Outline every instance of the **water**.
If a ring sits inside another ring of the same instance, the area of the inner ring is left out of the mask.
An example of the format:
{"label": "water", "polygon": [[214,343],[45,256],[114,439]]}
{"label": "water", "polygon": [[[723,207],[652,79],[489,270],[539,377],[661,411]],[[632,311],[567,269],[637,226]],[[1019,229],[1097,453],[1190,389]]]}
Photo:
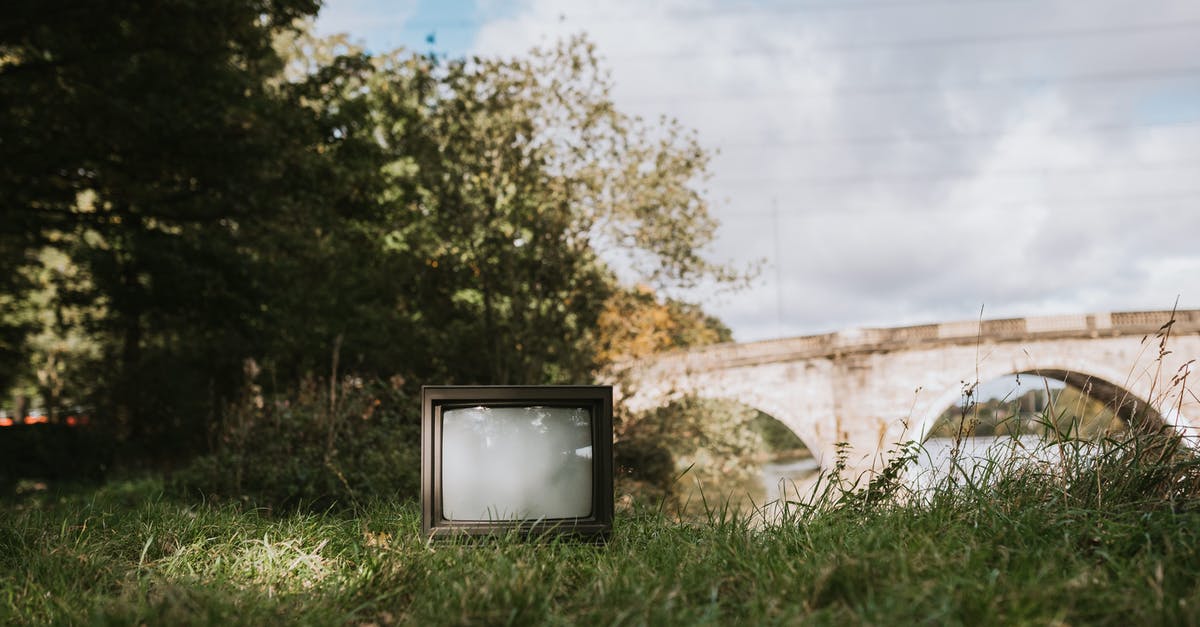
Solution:
{"label": "water", "polygon": [[[1003,436],[962,438],[958,446],[957,471],[970,476],[980,474],[987,464],[1023,457],[1043,461],[1057,460],[1057,449],[1037,435],[1024,435],[1017,437]],[[820,470],[815,458],[804,457],[763,463],[760,469],[761,490],[750,495],[759,503],[781,500],[804,500],[809,496]],[[914,490],[926,489],[951,468],[950,461],[955,449],[955,438],[931,438],[925,442],[914,463],[906,469],[906,480]]]}
{"label": "water", "polygon": [[[813,456],[779,459],[761,464],[756,475],[758,480],[752,484],[722,485],[705,485],[707,495],[720,494],[739,502],[742,510],[748,511],[767,503],[785,501],[809,501],[821,470]],[[956,476],[980,477],[986,470],[988,464],[1022,458],[1040,462],[1055,462],[1059,457],[1059,449],[1038,435],[1024,435],[1019,437],[1003,436],[968,437],[960,440],[956,467],[954,471]],[[954,438],[931,438],[925,442],[915,461],[905,471],[905,481],[914,492],[921,492],[930,488],[950,471],[955,444]]]}
{"label": "water", "polygon": [[[1041,435],[1023,435],[1018,437],[1004,436],[990,436],[961,438],[959,446],[959,463],[973,467],[987,459],[1006,460],[1016,455],[1029,455],[1046,448],[1046,444]],[[918,456],[917,465],[919,469],[930,470],[944,468],[949,464],[955,445],[955,438],[931,438],[922,444],[923,449]]]}
{"label": "water", "polygon": [[808,485],[817,475],[820,469],[816,459],[812,457],[804,457],[784,460],[777,460],[762,464],[760,473],[762,493],[756,494],[760,503],[778,500],[795,500],[799,489],[803,495],[803,486]]}
{"label": "water", "polygon": [[929,489],[953,470],[954,477],[978,479],[985,477],[988,473],[989,467],[995,464],[1004,465],[1011,462],[1026,463],[1054,463],[1060,459],[1061,451],[1059,447],[1038,435],[1024,435],[1015,437],[1006,436],[962,438],[958,445],[956,464],[952,466],[951,462],[956,446],[955,438],[931,438],[924,443],[915,463],[907,469],[906,477],[909,487],[918,492]]}

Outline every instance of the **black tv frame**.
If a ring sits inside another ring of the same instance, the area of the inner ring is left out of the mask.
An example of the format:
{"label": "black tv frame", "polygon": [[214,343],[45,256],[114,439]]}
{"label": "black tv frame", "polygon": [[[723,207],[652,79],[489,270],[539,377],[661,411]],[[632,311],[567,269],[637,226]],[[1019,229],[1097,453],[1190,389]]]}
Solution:
{"label": "black tv frame", "polygon": [[[576,537],[593,541],[604,541],[611,533],[613,517],[613,479],[612,430],[613,386],[589,385],[568,386],[423,386],[421,393],[422,410],[421,441],[422,455],[421,478],[422,534],[432,539],[503,535],[515,532],[528,538]],[[442,477],[442,414],[443,410],[476,406],[499,407],[588,407],[592,418],[592,508],[589,516],[580,518],[480,521],[457,521],[446,519],[443,514],[441,493]]]}

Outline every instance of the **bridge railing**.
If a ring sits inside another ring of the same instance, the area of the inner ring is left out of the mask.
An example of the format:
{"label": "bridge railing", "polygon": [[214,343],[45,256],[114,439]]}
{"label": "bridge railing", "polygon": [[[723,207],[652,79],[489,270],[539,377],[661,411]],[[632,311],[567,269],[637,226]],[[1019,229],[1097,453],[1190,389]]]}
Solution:
{"label": "bridge railing", "polygon": [[1022,335],[1027,333],[1027,319],[1023,318],[1017,318],[1013,319],[1001,319],[985,320],[980,323],[980,333],[984,336],[1007,336]]}
{"label": "bridge railing", "polygon": [[1130,333],[1153,333],[1174,316],[1176,333],[1200,333],[1200,310],[1102,313],[965,321],[891,328],[873,328],[853,329],[840,332],[756,342],[720,344],[666,353],[642,364],[669,369],[703,370],[757,363],[764,363],[833,355],[863,350],[880,350],[940,342],[985,339],[1014,339],[1064,335]]}
{"label": "bridge railing", "polygon": [[[1112,326],[1117,329],[1135,327],[1139,328],[1152,326],[1158,327],[1168,322],[1171,318],[1171,311],[1144,311],[1142,312],[1116,312],[1111,314]],[[1174,311],[1175,324],[1181,326],[1191,326],[1200,325],[1200,310]]]}

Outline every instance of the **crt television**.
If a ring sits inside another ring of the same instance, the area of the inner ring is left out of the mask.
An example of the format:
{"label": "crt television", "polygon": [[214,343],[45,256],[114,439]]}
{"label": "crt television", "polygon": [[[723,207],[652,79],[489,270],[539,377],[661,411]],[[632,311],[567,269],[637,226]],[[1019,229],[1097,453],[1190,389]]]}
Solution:
{"label": "crt television", "polygon": [[567,535],[602,541],[611,533],[613,515],[612,414],[612,386],[426,386],[422,388],[422,531],[428,537],[439,538],[516,533],[532,537]]}

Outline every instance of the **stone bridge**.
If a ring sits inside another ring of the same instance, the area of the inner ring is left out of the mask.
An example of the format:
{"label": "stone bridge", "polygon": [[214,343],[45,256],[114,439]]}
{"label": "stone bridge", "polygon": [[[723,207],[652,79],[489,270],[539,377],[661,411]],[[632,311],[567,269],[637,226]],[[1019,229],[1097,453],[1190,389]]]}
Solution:
{"label": "stone bridge", "polygon": [[1200,366],[1200,310],[1129,312],[969,321],[893,328],[865,328],[820,335],[747,343],[727,343],[668,353],[624,365],[617,394],[632,412],[659,406],[683,395],[732,399],[771,415],[787,426],[811,449],[823,467],[835,461],[839,443],[846,443],[847,465],[858,470],[877,466],[896,443],[923,439],[943,411],[961,402],[967,388],[1010,374],[1033,374],[1064,381],[1114,408],[1124,419],[1146,414],[1189,435],[1200,435],[1200,402],[1194,389],[1186,389],[1188,372]]}

